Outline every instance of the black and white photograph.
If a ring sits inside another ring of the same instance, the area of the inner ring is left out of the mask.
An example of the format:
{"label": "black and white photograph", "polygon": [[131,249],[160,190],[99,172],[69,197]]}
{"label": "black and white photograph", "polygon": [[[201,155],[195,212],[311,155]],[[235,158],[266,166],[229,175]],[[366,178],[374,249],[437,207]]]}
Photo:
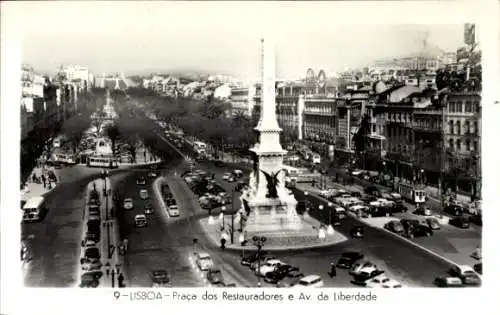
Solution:
{"label": "black and white photograph", "polygon": [[[19,155],[19,209],[8,209],[20,225],[17,258],[22,277],[20,286],[33,289],[123,289],[230,288],[289,289],[330,288],[374,292],[420,288],[479,290],[483,285],[483,172],[483,106],[483,77],[485,40],[477,15],[447,23],[383,23],[300,23],[291,18],[260,26],[258,21],[237,23],[239,16],[215,15],[211,9],[206,17],[188,19],[190,7],[134,2],[44,2],[25,3],[18,76],[8,78],[20,86],[16,114],[20,116],[20,135],[16,152],[2,145],[2,149]],[[2,165],[3,185],[15,185],[4,172],[18,165]],[[280,10],[266,10],[266,21]],[[19,133],[3,125],[2,132]]]}

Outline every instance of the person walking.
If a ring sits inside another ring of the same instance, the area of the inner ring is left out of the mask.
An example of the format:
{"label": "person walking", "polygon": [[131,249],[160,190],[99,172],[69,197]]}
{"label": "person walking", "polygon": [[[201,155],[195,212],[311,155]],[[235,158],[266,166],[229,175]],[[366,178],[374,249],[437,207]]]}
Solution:
{"label": "person walking", "polygon": [[336,271],[336,267],[334,262],[331,262],[330,264],[330,268],[329,275],[331,278],[335,277],[337,272]]}
{"label": "person walking", "polygon": [[122,273],[120,273],[118,277],[118,286],[119,288],[123,288],[124,286],[124,277]]}
{"label": "person walking", "polygon": [[32,179],[33,183],[36,183],[37,176],[35,171],[34,173],[33,171]]}
{"label": "person walking", "polygon": [[41,178],[43,185],[43,187],[46,188],[46,179],[44,173],[43,175],[42,173]]}

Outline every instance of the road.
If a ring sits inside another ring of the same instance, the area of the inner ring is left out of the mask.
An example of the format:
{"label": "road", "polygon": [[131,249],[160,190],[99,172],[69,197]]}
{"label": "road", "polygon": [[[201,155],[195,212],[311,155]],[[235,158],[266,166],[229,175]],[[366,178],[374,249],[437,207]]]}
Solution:
{"label": "road", "polygon": [[[53,190],[46,195],[46,202],[49,210],[44,220],[39,223],[21,224],[22,238],[27,241],[33,260],[25,266],[25,285],[29,287],[70,287],[78,280],[74,278],[78,267],[78,259],[77,255],[81,240],[82,219],[86,198],[87,183],[99,176],[100,170],[83,167],[69,167],[60,170],[63,181]],[[115,174],[124,173],[119,171]]]}

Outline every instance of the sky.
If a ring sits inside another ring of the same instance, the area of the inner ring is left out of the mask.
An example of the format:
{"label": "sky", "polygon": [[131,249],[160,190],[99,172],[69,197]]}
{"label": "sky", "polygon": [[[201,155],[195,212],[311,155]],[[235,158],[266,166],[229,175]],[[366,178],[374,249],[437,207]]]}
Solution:
{"label": "sky", "polygon": [[224,3],[214,3],[208,6],[199,2],[194,3],[116,2],[43,2],[13,3],[8,14],[16,23],[16,31],[23,36],[22,62],[32,65],[36,70],[50,73],[64,64],[87,66],[95,73],[110,72],[123,72],[127,75],[147,73],[158,71],[196,71],[234,75],[244,79],[257,77],[259,70],[260,38],[272,32],[276,43],[277,77],[281,79],[293,79],[304,77],[307,69],[311,67],[317,72],[323,68],[330,77],[335,71],[366,66],[373,60],[394,56],[403,56],[422,52],[424,34],[428,33],[428,42],[446,51],[455,51],[463,42],[463,21],[456,18],[441,19],[441,24],[418,25],[413,23],[411,16],[394,21],[379,15],[359,13],[367,11],[366,5],[358,10],[340,8],[329,16],[319,7],[298,8],[291,4],[283,4],[279,7],[255,3],[235,5]]}

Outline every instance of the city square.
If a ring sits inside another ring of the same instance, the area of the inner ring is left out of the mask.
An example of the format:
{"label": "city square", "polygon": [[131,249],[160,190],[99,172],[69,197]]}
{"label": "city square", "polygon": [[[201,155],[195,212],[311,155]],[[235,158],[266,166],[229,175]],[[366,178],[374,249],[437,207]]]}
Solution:
{"label": "city square", "polygon": [[[299,78],[287,77],[280,62],[280,39],[276,34],[260,34],[251,45],[256,56],[245,61],[254,69],[253,81],[217,72],[164,71],[159,69],[133,74],[121,69],[104,74],[82,65],[65,65],[48,75],[25,63],[21,72],[21,262],[25,287],[135,288],[160,287],[298,287],[373,288],[480,287],[482,282],[481,132],[482,88],[481,52],[473,23],[454,25],[453,30],[439,31],[440,26],[425,27],[411,26],[416,50],[385,56],[351,66],[332,59],[320,69],[304,66]],[[432,41],[434,31],[455,34],[454,46]]]}

